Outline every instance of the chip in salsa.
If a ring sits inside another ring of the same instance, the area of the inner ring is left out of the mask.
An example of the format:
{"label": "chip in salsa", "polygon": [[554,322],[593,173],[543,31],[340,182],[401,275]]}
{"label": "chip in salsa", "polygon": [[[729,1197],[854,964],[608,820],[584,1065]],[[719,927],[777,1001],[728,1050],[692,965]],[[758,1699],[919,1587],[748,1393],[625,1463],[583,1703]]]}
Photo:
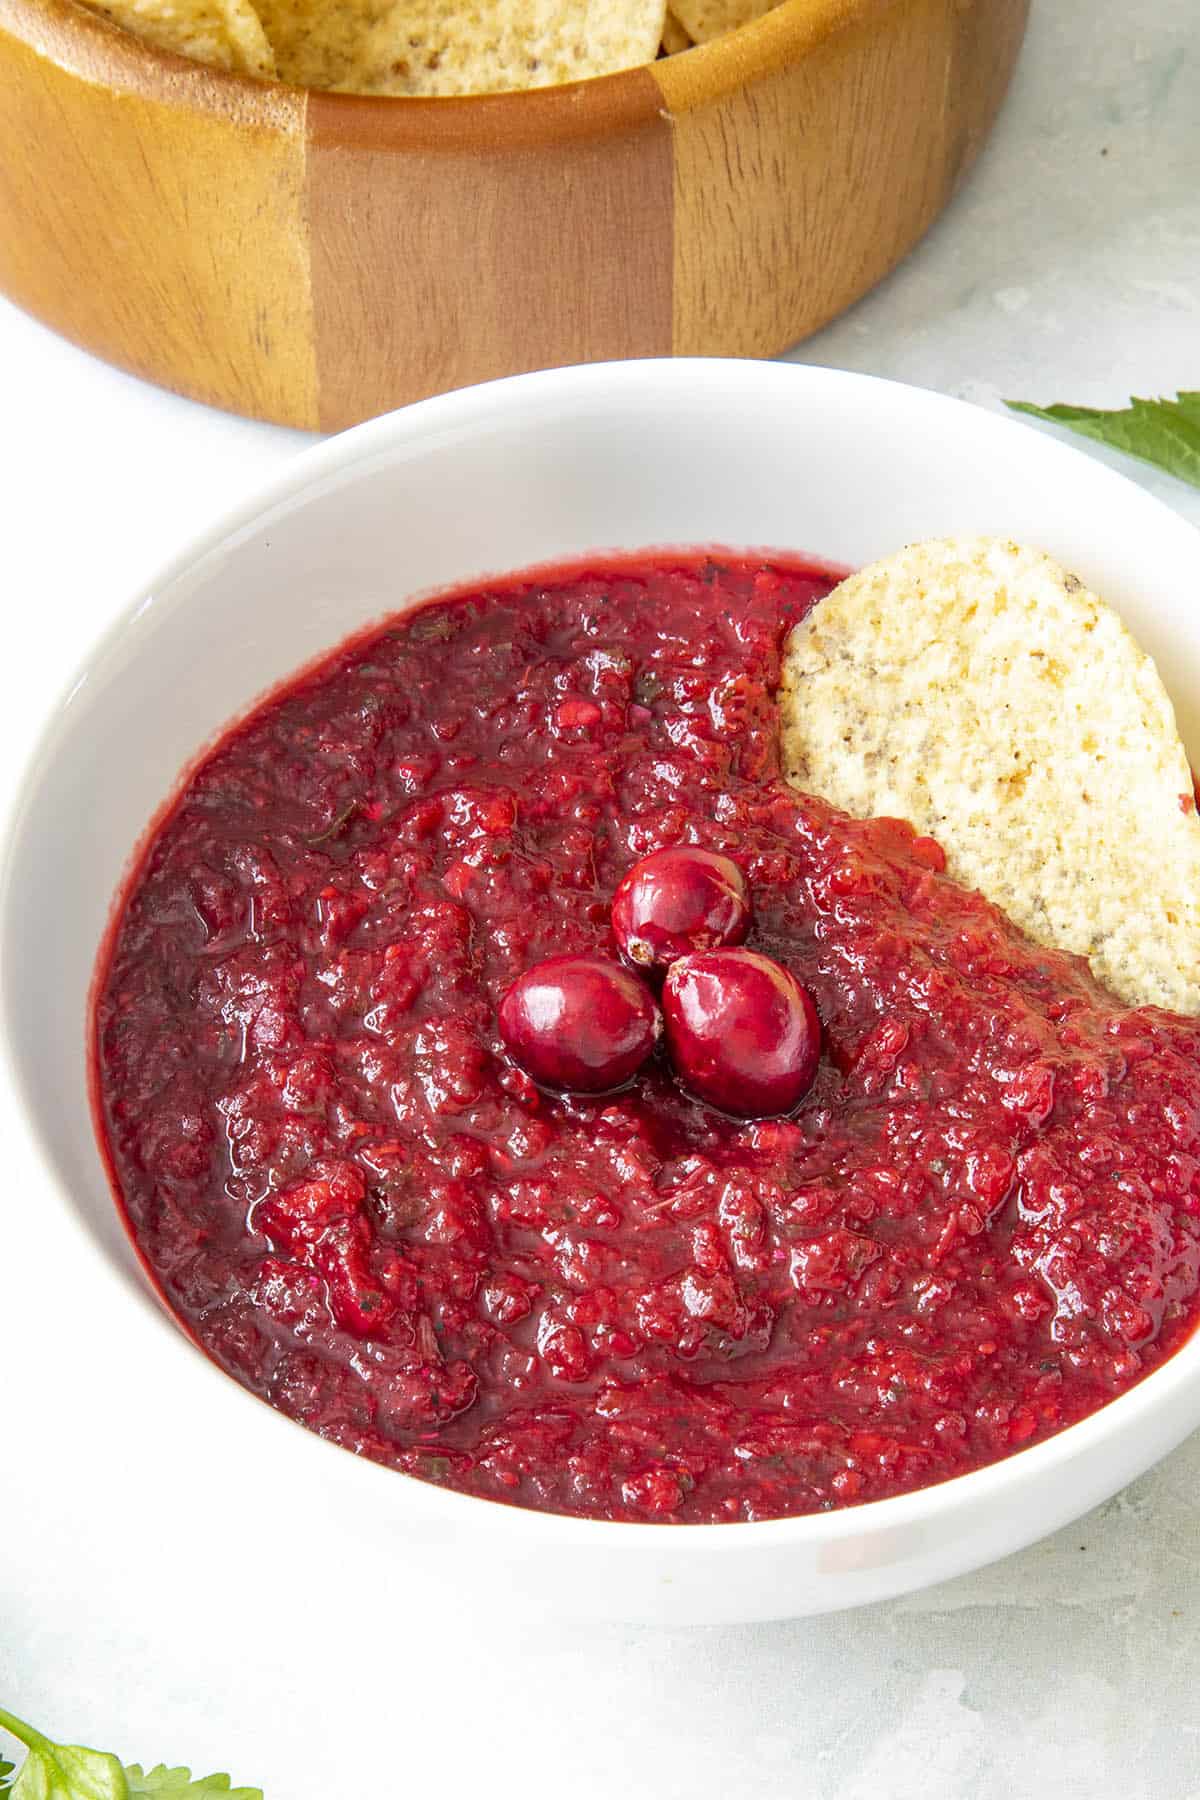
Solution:
{"label": "chip in salsa", "polygon": [[[858,818],[786,780],[776,699],[785,656],[838,600],[830,571],[790,559],[684,553],[583,565],[490,583],[399,615],[263,702],[204,757],[152,834],[119,910],[97,979],[94,1036],[101,1134],[127,1223],[167,1303],[213,1360],[269,1404],[354,1453],[476,1496],[602,1520],[719,1523],[812,1513],[900,1494],[991,1464],[1082,1419],[1154,1370],[1194,1331],[1200,1303],[1200,1019],[1123,1003],[1079,958],[1032,938],[983,894],[951,878],[940,843],[902,818]],[[800,1028],[782,1065],[754,1065],[763,1020],[738,1007],[757,992]],[[562,1036],[601,1025],[609,1072]],[[1114,709],[1087,681],[1095,717],[1076,722],[1102,739]],[[786,704],[794,728],[808,674],[792,667]],[[700,945],[690,990],[670,957]]]}

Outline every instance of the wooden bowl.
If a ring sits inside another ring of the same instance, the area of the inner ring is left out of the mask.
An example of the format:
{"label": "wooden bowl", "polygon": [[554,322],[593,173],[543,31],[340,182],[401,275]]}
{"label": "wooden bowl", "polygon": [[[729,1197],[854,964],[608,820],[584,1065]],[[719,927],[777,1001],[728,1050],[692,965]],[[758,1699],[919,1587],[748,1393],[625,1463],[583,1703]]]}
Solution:
{"label": "wooden bowl", "polygon": [[118,365],[205,402],[293,426],[334,429],[435,392],[534,367],[653,354],[772,355],[830,320],[889,271],[939,213],[979,148],[1002,100],[1023,34],[1029,0],[789,0],[738,33],[643,68],[556,89],[455,100],[374,99],[312,92],[214,71],[145,46],[69,0],[0,0],[0,289],[54,329]]}

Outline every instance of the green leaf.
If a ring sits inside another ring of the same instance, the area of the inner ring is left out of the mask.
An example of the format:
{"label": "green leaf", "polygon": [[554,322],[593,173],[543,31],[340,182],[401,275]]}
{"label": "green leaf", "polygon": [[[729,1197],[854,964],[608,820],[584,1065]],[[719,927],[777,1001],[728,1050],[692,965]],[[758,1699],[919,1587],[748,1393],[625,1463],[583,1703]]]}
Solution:
{"label": "green leaf", "polygon": [[1133,398],[1127,408],[1108,411],[1060,404],[1042,408],[1027,402],[1006,402],[1010,409],[1066,428],[1150,464],[1193,486],[1200,487],[1200,391],[1181,391],[1174,400]]}
{"label": "green leaf", "polygon": [[146,1772],[139,1763],[123,1768],[116,1756],[77,1746],[59,1746],[0,1707],[0,1726],[27,1746],[28,1754],[19,1774],[13,1778],[14,1765],[0,1758],[0,1800],[215,1800],[263,1800],[261,1788],[232,1787],[229,1775],[217,1773],[193,1779],[188,1768],[157,1765]]}
{"label": "green leaf", "polygon": [[9,1800],[129,1800],[128,1786],[123,1768],[115,1756],[80,1746],[56,1744],[22,1720],[0,1708],[0,1726],[26,1746],[29,1754],[8,1790]]}
{"label": "green leaf", "polygon": [[129,1791],[124,1771],[116,1756],[80,1746],[59,1746],[44,1740],[42,1746],[32,1747],[10,1791],[11,1800],[128,1800]]}
{"label": "green leaf", "polygon": [[263,1800],[262,1790],[256,1787],[231,1787],[229,1774],[217,1773],[193,1779],[189,1770],[184,1767],[169,1768],[161,1763],[145,1773],[140,1765],[134,1764],[125,1769],[131,1800],[139,1800],[143,1796],[161,1796],[176,1797],[180,1800],[209,1800],[213,1796],[221,1796],[223,1800]]}

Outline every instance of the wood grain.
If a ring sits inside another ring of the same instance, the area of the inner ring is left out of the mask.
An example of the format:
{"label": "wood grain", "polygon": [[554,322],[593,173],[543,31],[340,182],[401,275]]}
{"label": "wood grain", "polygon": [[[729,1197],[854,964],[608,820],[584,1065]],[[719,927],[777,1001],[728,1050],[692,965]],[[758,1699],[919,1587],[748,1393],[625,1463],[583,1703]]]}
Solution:
{"label": "wood grain", "polygon": [[954,134],[948,147],[948,176],[952,191],[980,153],[1003,100],[1023,42],[1031,0],[1009,0],[1005,5],[978,5],[975,0],[957,0],[953,8],[950,57],[950,87]]}
{"label": "wood grain", "polygon": [[985,136],[1008,83],[1024,28],[1029,0],[852,0],[816,5],[794,0],[738,35],[735,58],[710,67],[717,43],[653,66],[676,132],[673,350],[680,354],[774,354],[828,322],[889,272],[938,215]]}
{"label": "wood grain", "polygon": [[650,72],[637,69],[617,82],[597,82],[477,100],[393,101],[313,94],[309,114],[308,206],[321,425],[329,430],[429,394],[520,371],[609,358],[670,353],[672,338],[672,174],[670,129]]}
{"label": "wood grain", "polygon": [[53,328],[113,363],[202,400],[255,416],[311,427],[316,424],[316,366],[303,209],[306,94],[221,74],[144,46],[65,0],[0,0],[0,289]]}
{"label": "wood grain", "polygon": [[202,400],[287,424],[334,429],[429,394],[507,373],[579,361],[672,353],[771,355],[824,324],[888,272],[939,213],[984,140],[1012,73],[1029,0],[788,0],[745,30],[643,69],[558,89],[458,100],[389,100],[304,92],[206,69],[142,45],[69,0],[0,0],[0,288],[48,324],[114,363]]}

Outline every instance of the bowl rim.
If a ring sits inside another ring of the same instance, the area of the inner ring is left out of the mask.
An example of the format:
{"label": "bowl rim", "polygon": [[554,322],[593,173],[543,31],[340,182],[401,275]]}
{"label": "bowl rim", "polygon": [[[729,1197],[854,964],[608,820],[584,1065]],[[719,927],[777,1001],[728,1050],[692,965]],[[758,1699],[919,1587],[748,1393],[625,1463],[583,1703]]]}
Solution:
{"label": "bowl rim", "polygon": [[[657,1524],[600,1520],[538,1510],[445,1488],[348,1452],[262,1401],[208,1358],[146,1282],[114,1263],[59,1174],[35,1122],[10,1018],[3,945],[18,845],[40,781],[72,723],[72,702],[145,610],[183,604],[173,586],[267,514],[334,478],[352,479],[356,467],[370,468],[388,451],[455,426],[531,413],[531,401],[552,401],[559,409],[596,391],[636,391],[646,382],[676,383],[682,396],[702,385],[716,394],[762,378],[794,385],[802,405],[804,388],[902,396],[931,432],[968,421],[974,431],[1003,437],[1066,475],[1086,466],[1099,503],[1131,496],[1190,544],[1200,567],[1200,530],[1136,482],[1068,443],[949,395],[880,377],[822,366],[727,358],[651,358],[567,367],[507,377],[422,400],[304,449],[245,497],[221,512],[153,572],[87,647],[53,702],[13,785],[0,827],[0,1072],[46,1183],[117,1305],[137,1302],[159,1336],[159,1357],[178,1357],[179,1380],[189,1382],[188,1367],[221,1386],[230,1404],[258,1409],[264,1463],[275,1475],[291,1441],[295,1457],[322,1457],[330,1486],[375,1483],[382,1508],[414,1504],[441,1513],[451,1528],[483,1527],[551,1549],[573,1547],[661,1553],[687,1549],[726,1555],[779,1548],[818,1550],[848,1540],[929,1523],[940,1514],[970,1514],[1041,1478],[1042,1482],[1115,1439],[1140,1416],[1165,1412],[1200,1380],[1200,1327],[1136,1385],[1052,1437],[978,1469],[892,1497],[822,1512],[751,1522]],[[234,717],[254,708],[256,696]]]}
{"label": "bowl rim", "polygon": [[[684,109],[713,102],[818,47],[828,39],[894,10],[897,0],[782,0],[755,20],[671,57],[591,78],[539,88],[450,97],[368,96],[304,87],[211,66],[144,41],[79,0],[0,0],[0,30],[34,47],[66,71],[115,90],[226,117],[244,124],[273,122],[294,130],[296,111],[318,113],[323,141],[379,148],[446,150],[489,143],[527,147],[643,129],[648,119],[645,78],[658,62],[688,57],[689,93]],[[959,0],[968,7],[991,4],[991,0]]]}

